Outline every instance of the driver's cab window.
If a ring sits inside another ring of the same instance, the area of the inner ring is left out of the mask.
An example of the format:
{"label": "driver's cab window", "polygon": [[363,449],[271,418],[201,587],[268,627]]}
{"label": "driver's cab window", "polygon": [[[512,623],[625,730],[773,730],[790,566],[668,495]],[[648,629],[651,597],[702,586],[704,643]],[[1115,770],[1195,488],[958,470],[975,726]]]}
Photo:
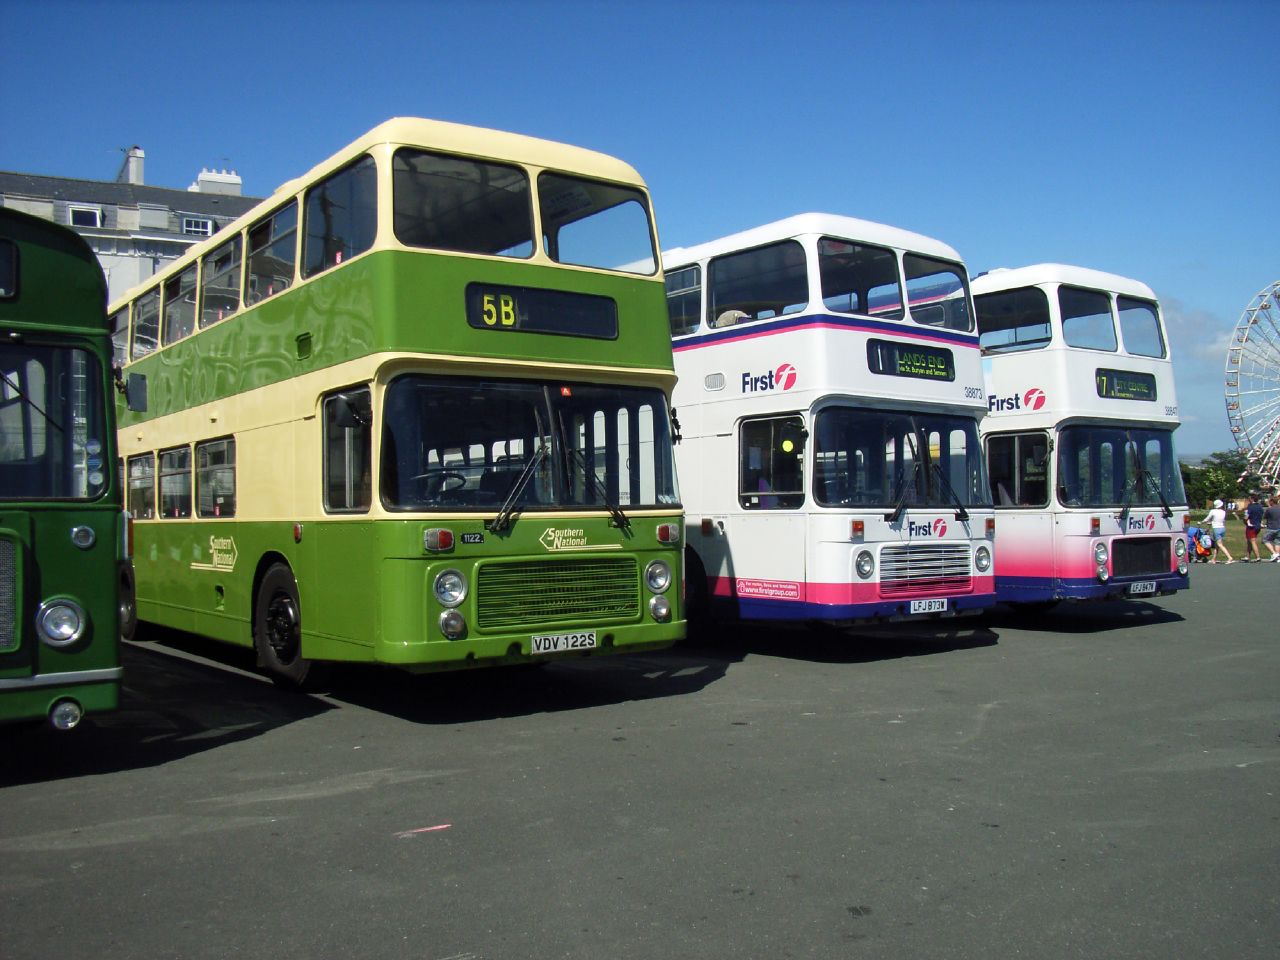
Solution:
{"label": "driver's cab window", "polygon": [[324,445],[324,490],[326,511],[343,513],[368,512],[371,502],[371,454],[372,418],[370,390],[366,387],[352,388],[327,396],[323,404],[325,440]]}
{"label": "driver's cab window", "polygon": [[1023,434],[991,436],[987,441],[988,468],[993,501],[997,507],[1045,507],[1049,499],[1049,443],[1047,434],[1040,432]]}
{"label": "driver's cab window", "polygon": [[740,425],[739,503],[745,509],[793,509],[802,506],[804,501],[804,483],[803,468],[805,431],[802,418],[797,415],[759,420],[745,421]]}

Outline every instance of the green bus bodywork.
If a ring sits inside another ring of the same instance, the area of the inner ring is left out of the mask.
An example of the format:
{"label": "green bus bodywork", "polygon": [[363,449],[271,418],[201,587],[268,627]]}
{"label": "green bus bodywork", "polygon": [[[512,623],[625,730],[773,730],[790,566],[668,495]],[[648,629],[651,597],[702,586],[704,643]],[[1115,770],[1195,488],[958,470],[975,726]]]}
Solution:
{"label": "green bus bodywork", "polygon": [[[331,514],[323,509],[319,458],[300,451],[321,448],[323,397],[347,386],[371,388],[374,403],[372,460],[381,457],[381,399],[387,383],[404,373],[630,386],[656,391],[664,432],[674,375],[661,274],[648,277],[436,251],[376,248],[127,365],[127,373],[147,378],[147,410],[119,409],[121,437],[144,436],[158,418],[187,418],[180,434],[163,425],[141,444],[148,451],[225,436],[237,436],[237,482],[243,490],[272,476],[280,487],[297,492],[296,512],[243,510],[233,517],[141,520],[134,514],[139,619],[258,648],[259,660],[279,676],[263,646],[264,619],[272,619],[262,586],[281,565],[291,574],[297,595],[280,609],[299,625],[302,659],[382,662],[415,671],[530,661],[532,636],[582,630],[597,633],[595,654],[666,647],[684,636],[680,543],[659,542],[659,529],[681,529],[682,513],[674,491],[660,503],[622,505],[628,527],[595,504],[518,510],[506,530],[488,530],[497,508],[387,513],[373,489],[371,511]],[[616,338],[545,333],[468,322],[468,287],[474,295],[485,290],[539,290],[604,299],[616,305]],[[274,389],[290,407],[275,418],[295,449],[276,449],[277,463],[247,448],[245,396]],[[470,587],[458,609],[467,621],[464,636],[446,640],[437,624],[444,609],[431,589],[438,572],[460,570]],[[669,621],[654,622],[645,568],[658,558],[670,568]],[[423,547],[426,531],[446,527],[453,536],[453,549],[436,554]],[[360,376],[347,381],[333,369],[369,361]],[[192,408],[203,433],[191,434]],[[226,231],[204,249],[225,241]]]}
{"label": "green bus bodywork", "polygon": [[[0,722],[48,718],[59,703],[77,704],[85,713],[114,709],[119,697],[119,584],[123,573],[121,492],[117,473],[110,357],[103,273],[87,244],[74,232],[41,219],[0,208],[0,321],[0,573]],[[71,624],[52,611],[67,632],[65,639],[46,637],[37,623],[38,614],[68,600],[81,609],[85,621],[79,637],[71,633]],[[71,726],[79,720],[72,708],[56,725]]]}

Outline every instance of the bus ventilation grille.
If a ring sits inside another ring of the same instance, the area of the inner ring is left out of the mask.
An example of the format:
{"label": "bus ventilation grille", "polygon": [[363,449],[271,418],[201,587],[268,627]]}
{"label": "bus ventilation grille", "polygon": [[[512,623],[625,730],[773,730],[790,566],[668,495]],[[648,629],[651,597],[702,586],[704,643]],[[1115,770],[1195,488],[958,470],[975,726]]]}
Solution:
{"label": "bus ventilation grille", "polygon": [[1114,540],[1112,544],[1112,571],[1114,576],[1121,577],[1163,574],[1170,572],[1171,566],[1171,550],[1170,539],[1166,537],[1146,537],[1144,538],[1123,538]]}
{"label": "bus ventilation grille", "polygon": [[880,552],[880,594],[884,597],[899,597],[945,593],[969,593],[972,589],[969,544],[900,544],[886,547]]}
{"label": "bus ventilation grille", "polygon": [[478,568],[476,578],[477,624],[480,630],[534,629],[546,626],[586,626],[635,620],[640,614],[638,563],[635,557],[606,558],[556,559],[485,563]]}
{"label": "bus ventilation grille", "polygon": [[18,648],[20,639],[17,627],[17,550],[13,540],[0,538],[0,653],[10,652]]}

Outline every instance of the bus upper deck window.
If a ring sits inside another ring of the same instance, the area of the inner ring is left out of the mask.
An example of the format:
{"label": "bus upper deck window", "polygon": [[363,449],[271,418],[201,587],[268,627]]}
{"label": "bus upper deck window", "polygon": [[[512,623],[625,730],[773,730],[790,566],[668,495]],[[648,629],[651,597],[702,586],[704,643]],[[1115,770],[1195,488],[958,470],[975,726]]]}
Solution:
{"label": "bus upper deck window", "polygon": [[647,200],[640,190],[582,178],[544,172],[539,176],[538,187],[544,237],[548,255],[557,262],[648,275],[657,271]]}
{"label": "bus upper deck window", "polygon": [[533,253],[533,223],[528,176],[521,167],[404,148],[397,150],[393,159],[393,227],[397,239],[406,246],[528,259]]}

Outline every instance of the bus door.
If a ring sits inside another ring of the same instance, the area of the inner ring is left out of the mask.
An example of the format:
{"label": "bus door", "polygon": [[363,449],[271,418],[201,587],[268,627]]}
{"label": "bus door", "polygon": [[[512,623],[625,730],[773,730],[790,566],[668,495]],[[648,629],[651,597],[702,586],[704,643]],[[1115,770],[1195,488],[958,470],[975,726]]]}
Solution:
{"label": "bus door", "polygon": [[741,421],[738,433],[738,510],[729,515],[725,532],[727,552],[732,558],[728,575],[742,613],[786,615],[784,604],[806,600],[806,544],[804,458],[806,433],[802,417],[796,413]]}
{"label": "bus door", "polygon": [[1047,432],[1042,430],[1016,434],[992,435],[986,439],[990,484],[998,518],[995,554],[995,571],[999,598],[1006,601],[1029,602],[1051,599],[1055,595],[1060,557],[1060,536],[1055,529],[1057,518],[1051,502],[1050,466],[1052,445]]}

